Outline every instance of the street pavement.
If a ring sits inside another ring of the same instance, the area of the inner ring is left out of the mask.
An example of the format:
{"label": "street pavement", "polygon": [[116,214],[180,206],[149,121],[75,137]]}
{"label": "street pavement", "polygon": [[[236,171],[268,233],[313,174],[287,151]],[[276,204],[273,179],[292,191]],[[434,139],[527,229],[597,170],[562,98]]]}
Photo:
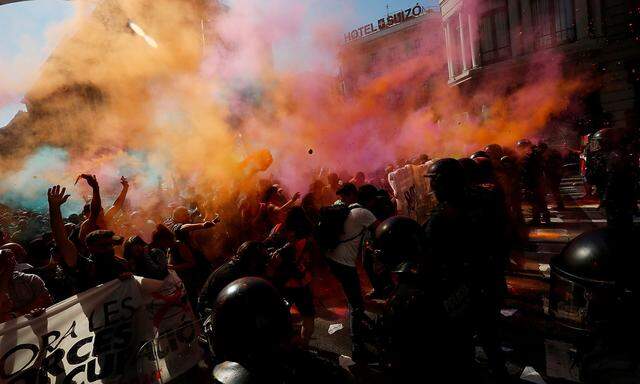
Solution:
{"label": "street pavement", "polygon": [[[528,290],[535,293],[548,292],[550,267],[549,263],[552,257],[559,254],[566,244],[581,233],[606,225],[606,220],[596,201],[584,200],[584,190],[581,177],[575,176],[562,179],[561,190],[566,207],[562,210],[554,209],[551,200],[549,204],[552,223],[528,228],[528,241],[523,251],[516,252],[512,257],[512,270],[507,278],[509,286],[521,292]],[[330,274],[319,274],[313,291],[326,290],[316,301],[316,306],[319,310],[311,346],[320,350],[329,351],[333,354],[344,356],[340,359],[343,363],[348,362],[351,346],[349,334],[348,313],[342,293]],[[510,372],[516,376],[525,375],[531,371],[525,362],[509,365]],[[519,303],[516,301],[512,303],[513,308],[504,308],[503,317],[507,318],[517,312]],[[482,350],[478,348],[478,359],[483,360]],[[529,215],[525,206],[525,218]],[[366,284],[366,278],[362,277],[362,281]]]}

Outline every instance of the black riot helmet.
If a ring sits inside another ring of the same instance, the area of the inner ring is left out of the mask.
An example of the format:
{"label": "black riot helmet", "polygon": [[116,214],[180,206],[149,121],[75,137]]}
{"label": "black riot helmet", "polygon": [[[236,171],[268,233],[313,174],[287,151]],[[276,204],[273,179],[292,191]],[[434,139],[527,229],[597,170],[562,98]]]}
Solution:
{"label": "black riot helmet", "polygon": [[216,358],[237,362],[241,364],[256,364],[272,355],[289,342],[292,334],[292,327],[289,306],[272,284],[263,279],[255,277],[246,277],[234,281],[223,289],[217,297],[215,309],[211,316],[211,330],[208,335],[208,339]]}
{"label": "black riot helmet", "polygon": [[485,158],[489,159],[489,156],[487,152],[483,151],[476,151],[469,157],[474,160],[477,158]]}
{"label": "black riot helmet", "polygon": [[215,366],[213,370],[213,378],[215,384],[253,384],[257,381],[251,376],[250,372],[241,365],[235,362],[225,361]]}
{"label": "black riot helmet", "polygon": [[551,260],[551,267],[566,273],[577,279],[584,281],[607,281],[614,280],[614,263],[616,250],[615,243],[616,243],[611,231],[605,228],[595,230],[587,232],[580,235],[567,244],[560,254]]}
{"label": "black riot helmet", "polygon": [[407,271],[407,269],[420,264],[424,248],[423,243],[422,230],[419,224],[414,220],[405,216],[394,216],[383,221],[377,228],[375,234],[375,247],[377,251],[376,261],[380,262],[388,268],[394,271]]}
{"label": "black riot helmet", "polygon": [[456,159],[450,158],[444,158],[436,161],[428,168],[427,176],[430,180],[431,189],[439,202],[446,202],[459,201],[463,196],[466,183],[464,168]]}
{"label": "black riot helmet", "polygon": [[522,149],[529,148],[533,146],[530,140],[526,139],[520,139],[516,144],[516,149]]}
{"label": "black riot helmet", "polygon": [[624,135],[622,129],[610,128],[601,129],[594,134],[591,139],[591,149],[594,151],[602,150],[607,151],[611,150],[619,146],[622,141]]}
{"label": "black riot helmet", "polygon": [[478,182],[482,183],[486,183],[493,182],[495,178],[493,166],[490,159],[482,157],[478,157],[473,160],[478,166]]}
{"label": "black riot helmet", "polygon": [[478,179],[478,164],[473,159],[469,158],[461,158],[457,160],[462,166],[463,168],[467,185],[472,185],[476,183]]}
{"label": "black riot helmet", "polygon": [[500,157],[500,164],[504,167],[515,167],[516,163],[515,159],[512,157],[507,155]]}
{"label": "black riot helmet", "polygon": [[484,152],[486,152],[492,160],[497,161],[503,156],[504,152],[501,146],[497,144],[490,144],[485,147]]}

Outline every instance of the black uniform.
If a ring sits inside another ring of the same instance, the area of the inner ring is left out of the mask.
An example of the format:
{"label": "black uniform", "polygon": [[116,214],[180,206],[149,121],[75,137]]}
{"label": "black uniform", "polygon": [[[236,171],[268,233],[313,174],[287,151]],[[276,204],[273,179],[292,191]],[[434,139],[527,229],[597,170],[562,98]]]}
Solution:
{"label": "black uniform", "polygon": [[472,262],[473,248],[468,236],[473,230],[466,211],[460,207],[453,207],[440,203],[435,209],[425,225],[425,243],[427,247],[425,282],[426,289],[435,293],[441,304],[443,321],[437,337],[440,343],[436,343],[444,356],[448,355],[441,364],[444,370],[455,372],[459,379],[450,382],[465,382],[471,374],[473,335],[472,300]]}
{"label": "black uniform", "polygon": [[635,181],[634,176],[635,170],[633,158],[621,150],[614,150],[609,152],[606,158],[606,171],[603,185],[602,204],[606,212],[608,226],[613,229],[629,234],[633,226],[633,216],[636,204],[635,187]]}
{"label": "black uniform", "polygon": [[546,204],[544,182],[544,173],[542,157],[538,150],[534,147],[531,151],[523,156],[520,160],[520,173],[522,182],[525,192],[525,199],[531,204],[532,212],[532,223],[536,224],[541,221],[541,216],[544,221],[549,221],[550,214]]}
{"label": "black uniform", "polygon": [[[494,185],[460,185],[458,177],[439,180],[437,166],[431,184],[433,189],[435,180],[436,193],[441,190],[438,205],[425,227],[428,269],[433,275],[427,281],[434,281],[443,303],[447,324],[457,334],[452,338],[457,344],[454,350],[459,352],[450,359],[456,362],[456,368],[462,377],[469,372],[473,358],[470,354],[473,332],[478,334],[495,374],[501,379],[507,376],[497,336],[497,322],[501,294],[504,290],[504,271],[509,248],[505,246],[506,213],[504,202]],[[441,172],[459,173],[453,163]]]}
{"label": "black uniform", "polygon": [[542,155],[544,164],[544,176],[546,183],[546,185],[553,197],[556,205],[558,209],[564,209],[564,204],[560,192],[560,185],[562,177],[562,156],[558,150],[552,148],[548,148],[543,151]]}
{"label": "black uniform", "polygon": [[507,374],[504,357],[500,345],[498,334],[498,323],[500,310],[507,289],[505,273],[511,248],[511,236],[507,231],[507,215],[504,203],[504,195],[491,184],[484,184],[469,189],[469,220],[474,230],[468,235],[474,245],[473,256],[471,260],[472,276],[472,310],[475,321],[474,327],[483,348],[488,358],[490,367],[496,377],[500,380],[506,380]]}

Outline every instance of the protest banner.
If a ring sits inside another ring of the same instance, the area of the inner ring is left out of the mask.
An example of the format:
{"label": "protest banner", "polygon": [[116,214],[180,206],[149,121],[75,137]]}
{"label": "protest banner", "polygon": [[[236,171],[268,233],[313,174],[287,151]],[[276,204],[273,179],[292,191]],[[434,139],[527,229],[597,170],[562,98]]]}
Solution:
{"label": "protest banner", "polygon": [[201,357],[201,351],[197,344],[199,325],[188,303],[182,282],[172,271],[164,281],[146,279],[137,277],[121,281],[114,280],[69,298],[48,308],[44,314],[36,318],[22,317],[0,324],[0,383],[161,383],[169,381],[195,365]]}
{"label": "protest banner", "polygon": [[415,219],[419,224],[423,224],[427,219],[436,202],[430,192],[429,180],[425,177],[429,166],[434,162],[430,161],[423,164],[417,165],[406,165],[388,174],[388,181],[393,190],[397,203],[398,214]]}

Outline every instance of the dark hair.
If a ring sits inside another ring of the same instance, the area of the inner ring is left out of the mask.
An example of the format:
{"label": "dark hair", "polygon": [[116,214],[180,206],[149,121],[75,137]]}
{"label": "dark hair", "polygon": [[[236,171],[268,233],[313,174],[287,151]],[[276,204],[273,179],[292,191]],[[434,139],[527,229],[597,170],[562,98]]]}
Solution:
{"label": "dark hair", "polygon": [[362,204],[367,202],[375,198],[377,194],[378,190],[376,187],[370,184],[366,184],[361,186],[358,190],[358,202]]}
{"label": "dark hair", "polygon": [[285,230],[292,231],[296,234],[296,237],[305,237],[311,234],[312,230],[312,224],[302,207],[296,206],[289,210],[283,224],[283,227]]}
{"label": "dark hair", "polygon": [[277,193],[279,188],[277,186],[273,185],[272,185],[268,187],[263,194],[261,201],[261,202],[266,203]]}
{"label": "dark hair", "polygon": [[124,259],[129,260],[132,258],[132,251],[133,247],[137,245],[144,246],[146,245],[146,243],[140,236],[136,235],[137,236],[130,237],[125,241],[123,249],[123,255]]}
{"label": "dark hair", "polygon": [[50,252],[51,246],[44,237],[38,237],[29,242],[27,248],[27,252],[30,258],[41,261],[46,260],[50,258]]}

